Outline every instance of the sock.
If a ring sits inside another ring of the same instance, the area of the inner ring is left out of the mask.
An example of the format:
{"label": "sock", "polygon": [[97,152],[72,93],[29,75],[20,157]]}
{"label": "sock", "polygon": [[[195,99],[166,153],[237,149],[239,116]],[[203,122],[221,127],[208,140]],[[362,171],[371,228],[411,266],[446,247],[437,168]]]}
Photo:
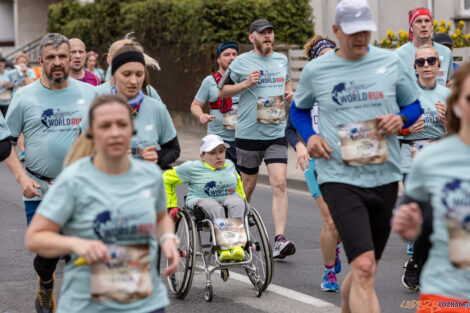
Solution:
{"label": "sock", "polygon": [[329,272],[334,272],[334,264],[330,266],[329,266],[325,264],[324,266],[326,271]]}
{"label": "sock", "polygon": [[286,242],[286,237],[282,234],[278,235],[275,236],[275,241]]}

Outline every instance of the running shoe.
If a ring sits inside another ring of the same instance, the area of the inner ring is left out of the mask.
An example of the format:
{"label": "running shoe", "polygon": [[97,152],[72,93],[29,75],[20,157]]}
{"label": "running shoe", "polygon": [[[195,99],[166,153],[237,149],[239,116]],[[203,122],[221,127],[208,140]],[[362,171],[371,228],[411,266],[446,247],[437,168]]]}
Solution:
{"label": "running shoe", "polygon": [[411,290],[415,291],[419,289],[419,279],[421,271],[421,266],[412,259],[410,259],[407,263],[405,273],[402,278],[402,284],[407,288]]}
{"label": "running shoe", "polygon": [[329,271],[325,270],[325,272],[322,283],[320,287],[320,290],[326,292],[338,292],[339,288],[337,283],[337,279],[336,275],[334,271]]}
{"label": "running shoe", "polygon": [[296,252],[295,244],[291,241],[285,240],[287,241],[278,241],[280,240],[276,241],[275,242],[273,249],[273,258],[276,259],[283,259],[287,256],[292,255]]}
{"label": "running shoe", "polygon": [[37,295],[35,301],[35,308],[37,313],[54,313],[56,308],[56,302],[54,294],[54,289],[55,275],[54,273],[52,280],[46,283],[41,281],[39,277],[37,278],[38,282],[38,290]]}
{"label": "running shoe", "polygon": [[408,242],[406,251],[407,255],[413,255],[414,251],[414,242],[410,241],[411,242]]}
{"label": "running shoe", "polygon": [[22,162],[26,161],[25,160],[25,154],[23,151],[20,155],[19,160]]}
{"label": "running shoe", "polygon": [[238,246],[237,247],[233,247],[231,250],[231,256],[234,261],[243,261],[245,258],[245,252],[242,247]]}
{"label": "running shoe", "polygon": [[341,261],[339,255],[340,252],[339,245],[336,249],[336,253],[335,264],[334,269],[336,274],[339,274],[341,272],[342,268]]}
{"label": "running shoe", "polygon": [[222,251],[218,251],[219,257],[219,261],[222,262],[231,261],[232,259],[232,254],[230,250],[220,250]]}

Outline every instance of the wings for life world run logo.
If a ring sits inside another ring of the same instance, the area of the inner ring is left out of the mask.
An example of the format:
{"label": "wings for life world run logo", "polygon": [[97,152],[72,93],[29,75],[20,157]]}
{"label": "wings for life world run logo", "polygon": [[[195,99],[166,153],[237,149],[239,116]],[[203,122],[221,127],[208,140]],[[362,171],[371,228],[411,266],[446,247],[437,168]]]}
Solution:
{"label": "wings for life world run logo", "polygon": [[470,232],[470,181],[453,180],[444,186],[442,192],[441,201],[443,205],[447,208],[447,215],[452,217],[462,222],[462,228],[468,232]]}
{"label": "wings for life world run logo", "polygon": [[365,91],[376,84],[374,83],[360,84],[356,85],[352,82],[342,82],[335,85],[331,93],[332,99],[336,104],[341,105],[348,103],[352,103],[357,102],[383,99],[384,97],[383,91]]}
{"label": "wings for life world run logo", "polygon": [[41,123],[47,128],[65,126],[72,126],[79,125],[82,119],[81,117],[76,117],[80,111],[76,110],[77,111],[62,111],[58,109],[46,109],[41,116]]}
{"label": "wings for life world run logo", "polygon": [[225,185],[219,182],[219,184],[218,185],[215,181],[211,181],[207,183],[206,184],[204,188],[205,193],[210,197],[222,197],[230,195],[235,193],[235,189],[230,185]]}
{"label": "wings for life world run logo", "polygon": [[271,73],[267,71],[261,70],[260,69],[261,75],[261,76],[258,82],[259,85],[268,84],[284,83],[285,81],[285,75],[282,75],[281,77],[281,72],[277,72]]}
{"label": "wings for life world run logo", "polygon": [[149,213],[145,212],[124,215],[119,212],[104,211],[98,214],[97,214],[93,222],[93,229],[96,236],[103,241],[113,241],[119,239],[119,240],[134,239],[139,236],[146,238],[154,231],[154,223],[138,223],[139,220],[145,220],[145,216]]}

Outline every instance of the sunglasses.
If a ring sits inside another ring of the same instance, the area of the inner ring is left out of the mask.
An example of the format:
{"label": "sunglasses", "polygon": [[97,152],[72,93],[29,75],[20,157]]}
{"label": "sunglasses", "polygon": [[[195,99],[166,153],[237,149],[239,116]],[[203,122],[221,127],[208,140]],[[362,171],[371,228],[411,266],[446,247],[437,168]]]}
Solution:
{"label": "sunglasses", "polygon": [[415,63],[417,67],[423,67],[425,64],[426,61],[430,67],[431,66],[435,65],[438,59],[437,57],[430,57],[426,59],[422,58],[419,58],[415,60]]}

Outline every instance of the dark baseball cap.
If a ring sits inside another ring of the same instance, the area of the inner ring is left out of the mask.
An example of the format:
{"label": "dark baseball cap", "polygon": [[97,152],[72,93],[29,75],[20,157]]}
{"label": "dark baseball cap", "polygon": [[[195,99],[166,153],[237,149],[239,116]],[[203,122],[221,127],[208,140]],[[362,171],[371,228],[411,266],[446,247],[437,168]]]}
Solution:
{"label": "dark baseball cap", "polygon": [[0,62],[6,62],[6,58],[5,58],[1,56],[0,57]]}
{"label": "dark baseball cap", "polygon": [[264,19],[258,19],[251,24],[250,29],[250,34],[254,32],[254,31],[259,32],[261,32],[266,29],[269,28],[275,29],[274,27],[268,20]]}
{"label": "dark baseball cap", "polygon": [[452,47],[453,47],[453,41],[449,35],[445,33],[438,33],[434,36],[433,41],[443,45],[448,45]]}

